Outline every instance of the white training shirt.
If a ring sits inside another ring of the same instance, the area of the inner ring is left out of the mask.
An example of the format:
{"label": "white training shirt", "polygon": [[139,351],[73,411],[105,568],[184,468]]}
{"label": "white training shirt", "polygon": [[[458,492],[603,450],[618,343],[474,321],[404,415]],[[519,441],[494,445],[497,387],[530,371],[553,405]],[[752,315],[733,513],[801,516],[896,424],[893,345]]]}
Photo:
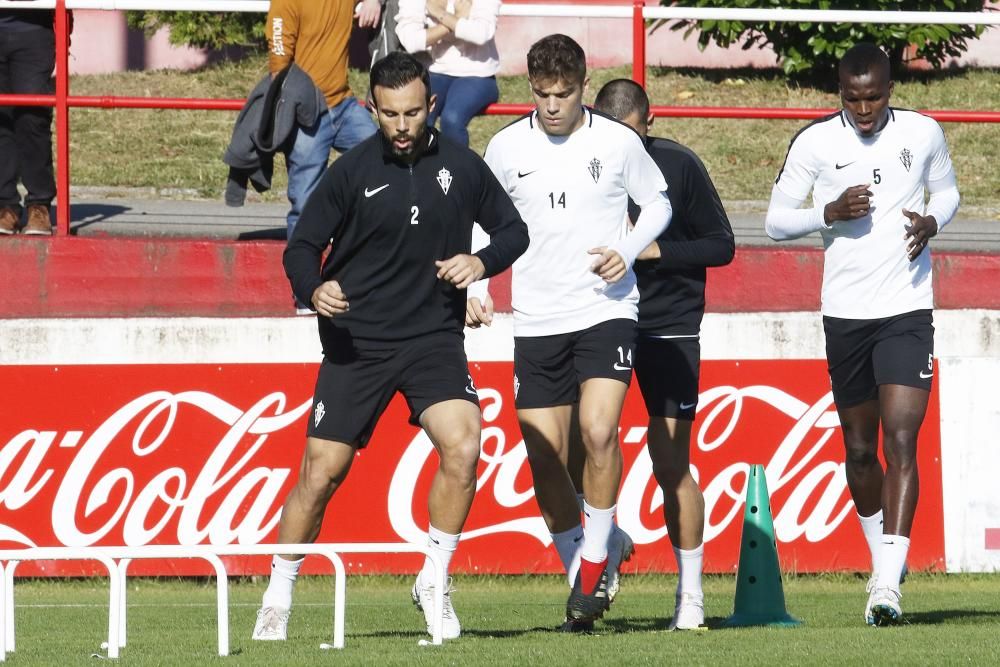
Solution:
{"label": "white training shirt", "polygon": [[[772,205],[783,196],[801,205],[812,190],[814,210],[793,222],[790,216],[768,216],[768,234],[777,239],[794,238],[816,230],[822,233],[825,249],[821,310],[825,316],[852,319],[876,319],[933,307],[931,260],[929,246],[911,263],[905,250],[910,240],[904,237],[910,221],[902,213],[903,208],[925,216],[925,189],[953,192],[955,201],[946,218],[936,217],[940,229],[948,222],[958,204],[952,164],[942,130],[936,121],[912,110],[890,109],[887,125],[872,137],[861,137],[843,111],[811,123],[793,138],[783,167],[775,182]],[[869,184],[871,213],[863,218],[826,225],[823,220],[824,206],[838,198],[848,187]]]}
{"label": "white training shirt", "polygon": [[[582,127],[567,136],[550,136],[540,128],[535,112],[505,127],[489,143],[484,159],[507,191],[528,227],[530,242],[528,250],[512,265],[512,302],[515,336],[542,336],[579,331],[605,321],[621,318],[637,319],[638,290],[631,266],[639,239],[648,237],[643,248],[668,226],[670,213],[664,177],[632,128],[586,108]],[[590,269],[598,256],[587,252],[602,245],[619,249],[629,268],[624,279],[609,285]],[[640,220],[627,242],[624,221],[630,196],[641,207],[659,211],[658,219]]]}

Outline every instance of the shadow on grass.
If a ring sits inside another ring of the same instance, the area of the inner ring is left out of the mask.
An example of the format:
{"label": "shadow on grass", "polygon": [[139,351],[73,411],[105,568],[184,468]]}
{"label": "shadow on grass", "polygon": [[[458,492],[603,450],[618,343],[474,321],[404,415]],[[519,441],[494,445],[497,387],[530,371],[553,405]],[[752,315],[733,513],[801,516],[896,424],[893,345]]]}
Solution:
{"label": "shadow on grass", "polygon": [[994,623],[1000,622],[1000,611],[990,610],[958,609],[945,609],[921,612],[905,613],[904,620],[910,624],[917,625],[936,625],[961,620],[973,620]]}
{"label": "shadow on grass", "polygon": [[[555,633],[559,631],[557,627],[548,627],[539,626],[531,628],[498,630],[462,628],[462,637],[493,638],[514,638],[537,632],[551,632]],[[347,639],[367,638],[380,639],[426,639],[430,642],[430,635],[425,632],[417,630],[409,632],[394,630],[385,630],[387,631],[352,632]]]}
{"label": "shadow on grass", "polygon": [[[636,617],[609,619],[604,619],[604,625],[613,629],[617,632],[656,632],[667,631],[671,620],[670,616],[662,617]],[[722,629],[726,617],[707,617],[705,621],[707,628],[711,630]]]}

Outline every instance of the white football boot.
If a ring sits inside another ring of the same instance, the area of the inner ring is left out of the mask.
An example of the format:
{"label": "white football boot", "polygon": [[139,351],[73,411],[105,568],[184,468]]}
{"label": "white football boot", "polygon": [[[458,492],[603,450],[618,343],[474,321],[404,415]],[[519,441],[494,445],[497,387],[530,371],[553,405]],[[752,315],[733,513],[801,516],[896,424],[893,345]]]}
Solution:
{"label": "white football boot", "polygon": [[[424,613],[427,632],[433,635],[434,603],[434,588],[433,584],[422,586],[418,575],[411,591],[412,602]],[[443,620],[442,639],[454,639],[459,637],[461,633],[461,626],[452,604],[450,593],[454,590],[451,585],[450,577],[443,595]]]}
{"label": "white football boot", "polygon": [[609,603],[614,601],[620,587],[620,572],[621,564],[630,560],[635,550],[634,542],[628,534],[615,523],[608,544],[608,552],[607,575],[608,579],[607,590]]}
{"label": "white football boot", "polygon": [[881,627],[898,624],[902,621],[903,613],[900,604],[901,592],[885,587],[876,589],[873,594],[870,613],[872,620],[871,625]]}
{"label": "white football boot", "polygon": [[689,593],[680,593],[676,597],[674,614],[668,627],[668,631],[681,630],[706,630],[704,623],[705,619],[703,604],[703,595],[696,595]]}
{"label": "white football boot", "polygon": [[[878,579],[878,572],[873,572],[866,585],[866,591],[868,595],[867,601],[864,613],[864,620],[869,625],[876,625],[874,616],[872,614],[872,607],[875,597],[876,587]],[[904,565],[900,580],[900,585],[905,582],[908,571],[908,568]]]}
{"label": "white football boot", "polygon": [[252,636],[252,640],[263,641],[283,641],[287,639],[287,627],[291,611],[272,607],[258,609],[256,621]]}

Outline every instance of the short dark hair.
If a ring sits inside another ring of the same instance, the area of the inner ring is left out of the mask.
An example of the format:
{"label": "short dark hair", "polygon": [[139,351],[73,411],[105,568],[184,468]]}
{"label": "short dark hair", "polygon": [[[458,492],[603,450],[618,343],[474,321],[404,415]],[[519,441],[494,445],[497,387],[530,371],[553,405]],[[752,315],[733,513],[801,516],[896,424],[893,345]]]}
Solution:
{"label": "short dark hair", "polygon": [[425,87],[427,99],[431,97],[431,90],[428,70],[418,59],[407,53],[400,51],[394,51],[375,63],[370,72],[369,83],[369,89],[373,99],[376,86],[393,89],[400,89],[417,79],[421,80]]}
{"label": "short dark hair", "polygon": [[643,88],[633,80],[621,78],[607,82],[600,90],[595,99],[594,108],[619,120],[622,120],[637,112],[644,121],[648,117],[650,104],[647,94]]}
{"label": "short dark hair", "polygon": [[840,77],[847,77],[862,76],[870,72],[879,71],[883,72],[887,78],[891,78],[890,60],[886,53],[872,42],[861,42],[856,44],[847,51],[840,60],[838,73]]}
{"label": "short dark hair", "polygon": [[562,80],[567,82],[582,83],[586,77],[586,59],[585,54],[581,46],[571,38],[562,34],[553,34],[540,39],[531,46],[527,55],[527,69],[529,78],[546,81]]}

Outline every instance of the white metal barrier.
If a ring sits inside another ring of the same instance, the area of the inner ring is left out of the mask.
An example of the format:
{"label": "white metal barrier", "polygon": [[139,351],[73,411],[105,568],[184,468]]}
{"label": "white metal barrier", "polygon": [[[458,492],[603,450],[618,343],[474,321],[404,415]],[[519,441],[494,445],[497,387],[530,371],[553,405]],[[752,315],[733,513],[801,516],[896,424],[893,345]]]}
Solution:
{"label": "white metal barrier", "polygon": [[127,569],[132,561],[140,559],[168,559],[191,558],[204,560],[214,567],[217,583],[217,611],[218,655],[229,655],[228,576],[222,556],[262,556],[289,553],[323,556],[330,561],[334,571],[333,648],[340,649],[345,646],[346,573],[340,553],[420,553],[430,558],[435,568],[434,615],[432,627],[432,644],[439,645],[443,642],[443,599],[446,582],[445,573],[438,557],[428,547],[410,543],[319,543],[314,544],[203,545],[188,546],[172,545],[154,545],[131,547],[43,547],[0,551],[0,662],[5,661],[7,653],[15,651],[15,571],[19,563],[26,561],[61,560],[90,560],[99,562],[107,569],[110,584],[107,649],[109,658],[117,658],[127,639]]}

